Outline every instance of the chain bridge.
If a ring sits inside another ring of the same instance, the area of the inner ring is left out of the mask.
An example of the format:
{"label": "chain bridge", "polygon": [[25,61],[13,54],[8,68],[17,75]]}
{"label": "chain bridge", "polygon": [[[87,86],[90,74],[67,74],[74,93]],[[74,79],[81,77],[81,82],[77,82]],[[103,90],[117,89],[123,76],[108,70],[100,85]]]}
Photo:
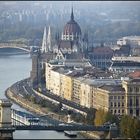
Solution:
{"label": "chain bridge", "polygon": [[70,123],[66,123],[56,120],[50,118],[49,115],[40,116],[38,115],[33,115],[29,113],[24,112],[17,110],[12,109],[11,117],[12,121],[12,126],[15,127],[16,130],[53,130],[62,131],[66,130],[81,131],[109,131],[109,128],[107,127],[99,126],[85,125]]}
{"label": "chain bridge", "polygon": [[0,102],[0,138],[7,139],[12,139],[13,137],[13,133],[14,131],[25,130],[42,130],[47,131],[51,130],[62,131],[68,130],[66,131],[102,131],[110,133],[111,132],[116,133],[117,129],[115,128],[116,129],[109,127],[101,126],[97,126],[74,123],[65,123],[58,120],[52,119],[50,116],[50,114],[42,115],[44,116],[39,115],[35,115],[30,113],[14,109],[11,109],[12,104],[9,100],[3,99],[1,99]]}

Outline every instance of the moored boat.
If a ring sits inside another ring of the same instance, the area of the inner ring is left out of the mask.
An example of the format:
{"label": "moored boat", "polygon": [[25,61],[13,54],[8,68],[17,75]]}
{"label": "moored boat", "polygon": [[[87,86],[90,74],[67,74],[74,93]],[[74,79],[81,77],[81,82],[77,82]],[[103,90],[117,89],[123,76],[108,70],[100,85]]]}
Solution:
{"label": "moored boat", "polygon": [[77,137],[77,132],[75,131],[64,131],[65,135],[66,135],[70,137]]}

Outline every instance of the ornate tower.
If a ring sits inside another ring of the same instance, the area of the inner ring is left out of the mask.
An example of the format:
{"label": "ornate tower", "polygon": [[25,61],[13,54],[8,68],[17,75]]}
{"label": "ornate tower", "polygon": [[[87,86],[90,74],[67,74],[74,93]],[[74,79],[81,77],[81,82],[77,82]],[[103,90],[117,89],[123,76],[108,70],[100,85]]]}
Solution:
{"label": "ornate tower", "polygon": [[51,51],[52,51],[51,44],[51,30],[49,25],[48,34],[47,36],[46,30],[46,26],[45,25],[44,31],[42,44],[41,51],[41,53],[45,53]]}
{"label": "ornate tower", "polygon": [[49,26],[47,38],[47,45],[46,45],[48,49],[48,51],[52,51],[51,44],[51,31],[50,26]]}
{"label": "ornate tower", "polygon": [[46,31],[46,27],[45,25],[44,31],[42,44],[41,51],[41,53],[44,53],[48,51],[47,44],[47,38]]}

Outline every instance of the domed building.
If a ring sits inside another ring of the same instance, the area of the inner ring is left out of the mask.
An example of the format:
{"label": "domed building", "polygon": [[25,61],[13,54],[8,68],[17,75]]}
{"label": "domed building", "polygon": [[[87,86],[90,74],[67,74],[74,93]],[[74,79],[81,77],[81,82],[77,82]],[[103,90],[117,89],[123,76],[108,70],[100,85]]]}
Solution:
{"label": "domed building", "polygon": [[53,52],[55,54],[59,53],[57,52],[62,52],[62,54],[80,53],[82,53],[87,52],[84,50],[87,50],[87,45],[85,43],[85,39],[82,39],[82,34],[81,29],[79,25],[75,20],[74,18],[73,7],[72,9],[70,19],[66,24],[63,29],[61,39],[57,39],[55,43],[56,44],[52,46],[51,39],[52,39],[51,36],[51,31],[49,27],[48,32],[48,37],[46,34],[46,28],[44,29],[44,33],[42,47],[41,49],[42,53],[45,52]]}

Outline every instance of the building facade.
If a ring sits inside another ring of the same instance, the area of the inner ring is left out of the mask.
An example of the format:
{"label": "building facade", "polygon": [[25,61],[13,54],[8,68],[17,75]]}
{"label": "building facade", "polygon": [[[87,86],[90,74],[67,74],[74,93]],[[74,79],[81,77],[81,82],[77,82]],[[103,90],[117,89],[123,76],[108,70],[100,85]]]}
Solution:
{"label": "building facade", "polygon": [[130,57],[113,57],[112,59],[112,63],[109,69],[111,71],[115,73],[127,72],[131,72],[137,70],[139,70],[140,68],[140,57],[132,57],[128,56]]}
{"label": "building facade", "polygon": [[113,114],[118,115],[124,115],[125,113],[125,91],[120,84],[119,86],[117,85],[104,85],[99,87],[98,87],[94,90],[96,90],[95,95],[95,99],[96,103],[93,106],[97,109],[101,108],[107,111],[109,111]]}
{"label": "building facade", "polygon": [[110,67],[111,63],[111,60],[113,56],[113,50],[111,48],[107,47],[95,47],[97,48],[92,48],[94,49],[90,52],[89,53],[89,57],[93,65],[99,68],[106,68]]}
{"label": "building facade", "polygon": [[81,88],[81,82],[86,78],[80,77],[76,77],[74,78],[73,76],[73,92],[72,90],[73,94],[72,99],[75,103],[80,104],[80,100]]}
{"label": "building facade", "polygon": [[71,78],[70,76],[66,74],[65,76],[65,74],[61,74],[61,96],[66,99],[68,100],[72,100],[72,94],[73,94],[72,89],[73,87],[72,88],[73,82],[72,76]]}
{"label": "building facade", "polygon": [[140,79],[138,78],[136,79],[132,79],[125,81],[123,81],[123,84],[122,84],[125,89],[126,93],[125,94],[126,102],[125,100],[126,104],[125,110],[126,114],[138,117],[140,117]]}

